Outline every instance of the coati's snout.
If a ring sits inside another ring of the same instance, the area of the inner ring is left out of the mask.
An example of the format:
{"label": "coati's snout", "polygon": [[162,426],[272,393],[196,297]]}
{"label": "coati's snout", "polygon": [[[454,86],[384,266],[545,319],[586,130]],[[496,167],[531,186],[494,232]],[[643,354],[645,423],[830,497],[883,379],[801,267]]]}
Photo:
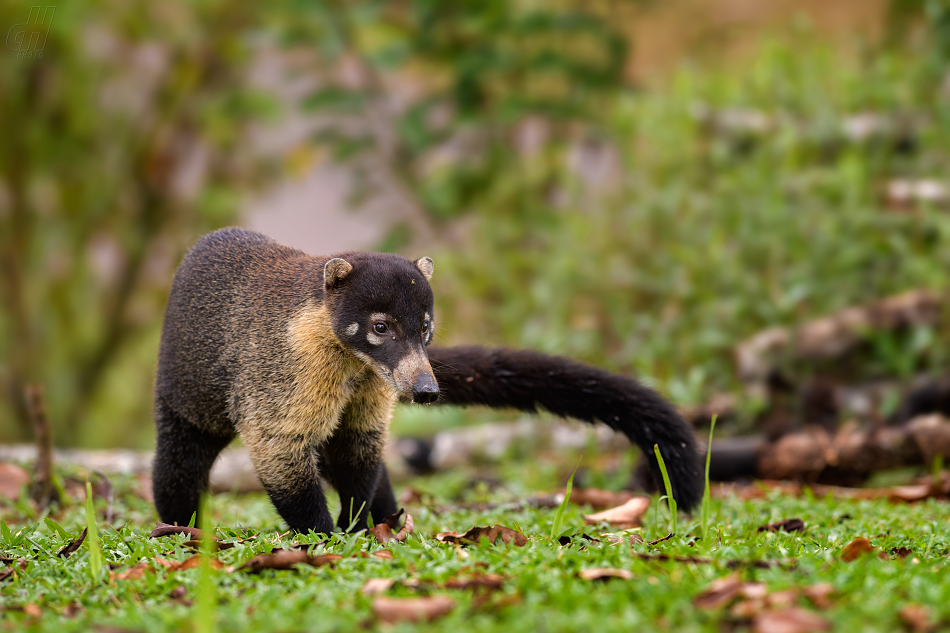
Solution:
{"label": "coati's snout", "polygon": [[440,392],[425,349],[433,337],[433,296],[428,282],[433,272],[433,261],[427,257],[411,261],[395,255],[361,253],[338,256],[327,261],[324,266],[325,297],[332,313],[333,330],[340,342],[388,383],[397,394],[400,401],[427,404],[437,401]]}
{"label": "coati's snout", "polygon": [[437,383],[431,374],[420,374],[413,384],[412,393],[412,398],[413,402],[421,404],[430,404],[438,399],[440,391]]}

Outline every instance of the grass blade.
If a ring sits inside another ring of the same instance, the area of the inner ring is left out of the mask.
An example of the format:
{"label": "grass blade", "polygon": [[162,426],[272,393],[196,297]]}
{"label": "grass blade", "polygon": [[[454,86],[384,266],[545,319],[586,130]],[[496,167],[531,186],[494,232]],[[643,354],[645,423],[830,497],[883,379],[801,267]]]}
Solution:
{"label": "grass blade", "polygon": [[702,533],[704,545],[706,543],[711,499],[709,473],[710,473],[711,449],[715,425],[717,418],[717,414],[714,414],[711,419],[711,424],[707,449],[705,469],[705,485],[701,508]]}
{"label": "grass blade", "polygon": [[558,508],[553,519],[550,536],[551,540],[559,538],[562,527],[564,514],[572,493],[573,480],[580,463],[580,459],[577,465],[567,481],[564,498]]}
{"label": "grass blade", "polygon": [[657,444],[654,444],[654,450],[662,475],[667,496],[668,505],[671,513],[671,534],[676,534],[677,530],[677,505],[672,493],[671,483],[668,474],[662,455]]}
{"label": "grass blade", "polygon": [[217,601],[216,590],[210,559],[214,548],[210,511],[207,494],[203,494],[201,500],[201,509],[199,513],[200,527],[202,534],[200,548],[201,562],[197,587],[197,593],[194,628],[197,633],[214,633],[216,629],[215,609]]}
{"label": "grass blade", "polygon": [[86,485],[86,514],[87,536],[86,541],[89,547],[89,551],[90,573],[94,582],[98,581],[101,577],[102,565],[102,557],[100,545],[99,535],[97,527],[91,484],[87,480]]}

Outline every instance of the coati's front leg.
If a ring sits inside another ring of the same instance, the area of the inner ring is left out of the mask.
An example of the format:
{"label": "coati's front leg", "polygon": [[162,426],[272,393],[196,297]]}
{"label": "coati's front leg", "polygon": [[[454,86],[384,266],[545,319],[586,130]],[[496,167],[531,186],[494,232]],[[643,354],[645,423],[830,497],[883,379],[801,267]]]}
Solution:
{"label": "coati's front leg", "polygon": [[211,468],[218,455],[233,438],[233,434],[222,435],[206,432],[171,409],[161,396],[156,396],[155,416],[157,440],[152,472],[154,501],[161,520],[169,524],[188,525],[193,515],[197,518],[201,494],[207,490]]}
{"label": "coati's front leg", "polygon": [[318,476],[318,452],[312,437],[307,435],[272,433],[258,429],[249,429],[242,432],[242,438],[261,481],[275,508],[291,529],[301,532],[312,531],[329,534],[333,529],[333,521],[328,509],[325,495]]}
{"label": "coati's front leg", "polygon": [[325,464],[322,471],[339,493],[341,504],[341,510],[337,525],[345,531],[352,523],[354,531],[367,528],[367,515],[372,514],[374,521],[395,513],[396,502],[383,461],[385,442],[396,395],[383,380],[374,374],[368,374],[342,412],[340,425],[324,445]]}

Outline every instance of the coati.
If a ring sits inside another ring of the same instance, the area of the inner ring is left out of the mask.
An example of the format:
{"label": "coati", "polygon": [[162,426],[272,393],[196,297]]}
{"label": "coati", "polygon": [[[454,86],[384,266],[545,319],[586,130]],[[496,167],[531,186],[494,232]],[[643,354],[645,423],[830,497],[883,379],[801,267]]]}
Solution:
{"label": "coati", "polygon": [[572,361],[534,352],[474,347],[427,348],[433,337],[432,259],[425,257],[412,261],[390,254],[347,252],[330,257],[310,256],[253,232],[231,227],[204,236],[185,256],[175,276],[165,315],[160,346],[154,405],[157,442],[153,468],[153,496],[163,522],[187,524],[197,509],[215,457],[236,435],[240,435],[271,501],[292,530],[328,533],[333,526],[318,474],[335,486],[343,503],[337,526],[365,529],[369,512],[376,519],[396,513],[396,501],[381,458],[390,419],[396,401],[512,408],[533,412],[540,409],[590,422],[600,421],[625,434],[645,452],[660,480],[652,445],[658,444],[668,466],[674,497],[682,509],[692,508],[702,495],[698,453],[690,429],[668,402],[635,381]]}

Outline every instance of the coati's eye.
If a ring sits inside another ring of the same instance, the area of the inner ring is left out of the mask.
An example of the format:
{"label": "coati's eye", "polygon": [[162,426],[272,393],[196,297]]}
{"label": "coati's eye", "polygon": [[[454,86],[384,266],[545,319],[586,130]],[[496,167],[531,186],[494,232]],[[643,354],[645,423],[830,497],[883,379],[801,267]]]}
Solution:
{"label": "coati's eye", "polygon": [[422,325],[422,332],[423,334],[427,334],[429,329],[429,323],[428,321],[424,321]]}
{"label": "coati's eye", "polygon": [[386,324],[382,322],[378,322],[374,324],[374,331],[379,334],[384,334],[389,330]]}

